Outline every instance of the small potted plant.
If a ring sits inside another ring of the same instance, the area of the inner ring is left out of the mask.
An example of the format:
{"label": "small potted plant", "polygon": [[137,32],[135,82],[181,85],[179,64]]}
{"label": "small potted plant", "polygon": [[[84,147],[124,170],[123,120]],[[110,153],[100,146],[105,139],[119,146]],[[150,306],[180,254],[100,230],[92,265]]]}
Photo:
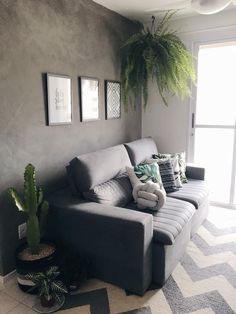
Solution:
{"label": "small potted plant", "polygon": [[42,189],[36,186],[35,168],[32,164],[28,164],[25,169],[24,176],[24,198],[22,199],[15,189],[11,187],[7,190],[11,200],[13,200],[15,205],[22,214],[26,216],[27,230],[26,235],[27,239],[27,243],[25,243],[18,248],[15,255],[16,259],[17,280],[20,287],[23,291],[28,291],[32,285],[29,281],[25,280],[25,274],[32,272],[38,272],[47,269],[51,266],[55,265],[56,259],[56,246],[51,242],[44,240],[47,218],[49,206],[48,202],[44,200]]}
{"label": "small potted plant", "polygon": [[[47,308],[51,308],[50,312],[55,311],[62,307],[65,299],[64,295],[68,292],[62,281],[58,280],[60,273],[57,267],[50,267],[47,271],[43,272],[33,273],[26,275],[26,278],[30,280],[34,283],[34,287],[30,289],[36,290],[38,295],[40,299],[40,307],[38,307],[36,303],[37,310],[43,313],[48,312]],[[43,309],[46,308],[46,310]]]}

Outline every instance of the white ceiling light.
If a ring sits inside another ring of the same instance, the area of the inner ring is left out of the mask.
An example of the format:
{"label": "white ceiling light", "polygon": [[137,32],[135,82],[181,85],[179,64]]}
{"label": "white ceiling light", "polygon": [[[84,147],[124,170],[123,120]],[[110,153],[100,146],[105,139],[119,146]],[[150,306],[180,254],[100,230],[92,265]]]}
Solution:
{"label": "white ceiling light", "polygon": [[228,9],[235,10],[236,0],[171,0],[129,0],[92,0],[114,11],[129,18],[148,21],[146,20],[152,15],[159,15],[163,14],[163,11],[172,10],[178,10],[177,15],[180,16],[190,16],[198,14],[212,14],[220,11],[226,8]]}
{"label": "white ceiling light", "polygon": [[218,12],[226,8],[231,2],[231,0],[192,0],[191,3],[191,7],[197,12],[201,14],[213,14]]}

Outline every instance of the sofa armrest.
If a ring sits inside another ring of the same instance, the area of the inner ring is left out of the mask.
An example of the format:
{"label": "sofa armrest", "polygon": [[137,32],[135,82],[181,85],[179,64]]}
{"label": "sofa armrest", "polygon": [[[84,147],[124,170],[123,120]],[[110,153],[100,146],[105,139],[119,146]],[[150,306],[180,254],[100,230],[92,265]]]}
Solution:
{"label": "sofa armrest", "polygon": [[113,283],[137,294],[142,295],[150,285],[152,273],[152,250],[153,220],[151,215],[123,208],[116,207],[89,202],[82,202],[76,204],[58,205],[52,204],[50,216],[50,221],[57,239],[65,245],[83,256],[88,258],[90,262],[92,275],[105,281]]}
{"label": "sofa armrest", "polygon": [[186,177],[189,178],[199,180],[204,180],[205,178],[205,168],[197,166],[193,164],[187,164],[186,169]]}

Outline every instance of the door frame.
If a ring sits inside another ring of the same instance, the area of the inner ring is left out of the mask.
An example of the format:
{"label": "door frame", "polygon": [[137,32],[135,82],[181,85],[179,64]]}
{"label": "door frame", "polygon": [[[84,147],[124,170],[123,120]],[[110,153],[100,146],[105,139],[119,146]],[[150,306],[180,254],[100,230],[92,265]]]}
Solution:
{"label": "door frame", "polygon": [[[191,92],[189,116],[189,126],[187,146],[187,150],[188,162],[194,163],[194,156],[195,134],[195,130],[196,126],[195,119],[196,115],[197,85],[191,84]],[[234,201],[236,190],[235,192],[236,178],[236,118],[234,126],[219,125],[221,126],[213,125],[207,125],[208,128],[214,128],[234,129],[233,155],[232,162],[231,184],[230,187],[230,197],[229,204],[220,202],[211,201],[212,205],[236,209],[236,204],[233,203]],[[194,59],[194,63],[196,71],[196,80],[198,77],[198,64],[197,59],[200,46],[214,45],[228,43],[232,43],[232,42],[236,44],[236,37],[228,38],[219,38],[212,40],[207,40],[197,41],[193,42],[192,47],[192,54],[197,57]],[[197,125],[198,128],[202,128],[206,127],[206,126],[202,125]]]}

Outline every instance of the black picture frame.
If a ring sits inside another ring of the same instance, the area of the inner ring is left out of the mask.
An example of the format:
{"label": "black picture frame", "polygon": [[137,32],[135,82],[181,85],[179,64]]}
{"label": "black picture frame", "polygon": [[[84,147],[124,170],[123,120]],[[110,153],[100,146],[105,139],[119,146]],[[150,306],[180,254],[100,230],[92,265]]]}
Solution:
{"label": "black picture frame", "polygon": [[48,119],[47,123],[49,126],[64,125],[72,123],[72,79],[70,76],[61,74],[50,73],[46,73],[47,83],[47,111]]}
{"label": "black picture frame", "polygon": [[99,79],[94,77],[80,76],[79,79],[79,98],[80,114],[80,118],[81,122],[87,122],[100,120],[100,116],[99,95]]}
{"label": "black picture frame", "polygon": [[106,120],[115,119],[120,119],[121,117],[121,84],[119,81],[113,80],[105,80],[105,85],[104,83],[105,91],[105,116]]}

